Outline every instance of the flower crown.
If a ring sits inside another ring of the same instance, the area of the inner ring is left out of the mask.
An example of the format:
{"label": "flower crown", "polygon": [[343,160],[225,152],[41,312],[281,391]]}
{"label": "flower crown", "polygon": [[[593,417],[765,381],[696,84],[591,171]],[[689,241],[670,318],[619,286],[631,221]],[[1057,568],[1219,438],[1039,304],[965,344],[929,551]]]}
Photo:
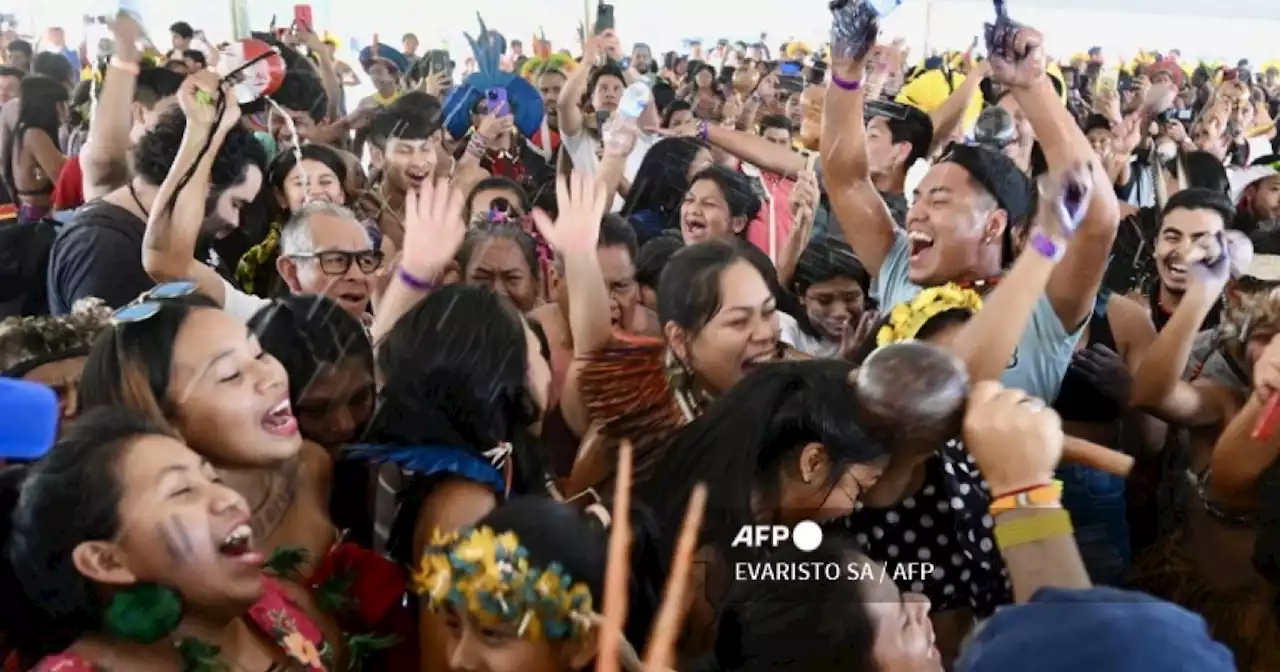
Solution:
{"label": "flower crown", "polygon": [[537,640],[542,638],[561,640],[578,636],[589,628],[593,611],[591,592],[586,584],[574,581],[557,562],[542,568],[532,567],[527,552],[514,532],[496,533],[486,526],[442,534],[436,529],[431,544],[424,553],[419,569],[413,574],[412,583],[415,592],[428,598],[433,609],[450,605],[471,615],[483,627],[515,625],[519,636]]}
{"label": "flower crown", "polygon": [[944,285],[925,289],[908,301],[902,302],[894,306],[886,322],[877,333],[877,346],[883,346],[913,339],[928,321],[939,314],[952,310],[963,310],[975,313],[982,309],[982,299],[976,291],[961,287],[953,282]]}

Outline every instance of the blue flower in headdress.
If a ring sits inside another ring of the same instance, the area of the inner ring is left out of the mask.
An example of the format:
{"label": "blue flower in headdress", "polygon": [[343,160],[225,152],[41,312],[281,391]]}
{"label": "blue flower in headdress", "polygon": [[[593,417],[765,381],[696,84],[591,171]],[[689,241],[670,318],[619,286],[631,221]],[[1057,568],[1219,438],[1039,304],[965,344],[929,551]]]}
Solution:
{"label": "blue flower in headdress", "polygon": [[500,34],[489,30],[481,17],[477,14],[481,30],[478,38],[466,34],[477,64],[477,72],[466,78],[459,87],[452,90],[444,102],[445,127],[454,138],[463,138],[471,126],[471,113],[478,101],[491,89],[504,89],[512,112],[515,127],[526,137],[531,137],[540,129],[545,111],[541,95],[531,84],[513,73],[502,71],[499,64],[506,47],[506,39]]}

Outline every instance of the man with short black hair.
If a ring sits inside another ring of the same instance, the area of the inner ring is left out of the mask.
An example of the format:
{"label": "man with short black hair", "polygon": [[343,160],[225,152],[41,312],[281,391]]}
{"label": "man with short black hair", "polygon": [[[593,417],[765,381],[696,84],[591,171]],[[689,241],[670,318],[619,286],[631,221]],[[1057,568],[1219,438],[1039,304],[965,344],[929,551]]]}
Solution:
{"label": "man with short black hair", "polygon": [[17,39],[10,42],[7,47],[6,62],[11,66],[24,72],[29,72],[31,67],[34,54],[33,46],[26,40]]}
{"label": "man with short black hair", "polygon": [[16,68],[7,66],[0,66],[0,106],[8,102],[17,98],[19,94],[21,81],[25,76],[25,72]]}
{"label": "man with short black hair", "polygon": [[[50,253],[48,279],[51,312],[56,315],[66,314],[77,299],[92,296],[100,298],[111,308],[125,305],[155,283],[142,266],[143,235],[152,209],[166,205],[154,202],[160,187],[176,161],[186,129],[186,117],[177,107],[162,115],[156,125],[142,137],[132,151],[135,175],[126,185],[79,209],[63,228]],[[224,237],[239,224],[239,211],[256,198],[261,187],[267,160],[262,146],[249,131],[238,126],[229,131],[212,164],[203,230],[204,236],[210,240]]]}

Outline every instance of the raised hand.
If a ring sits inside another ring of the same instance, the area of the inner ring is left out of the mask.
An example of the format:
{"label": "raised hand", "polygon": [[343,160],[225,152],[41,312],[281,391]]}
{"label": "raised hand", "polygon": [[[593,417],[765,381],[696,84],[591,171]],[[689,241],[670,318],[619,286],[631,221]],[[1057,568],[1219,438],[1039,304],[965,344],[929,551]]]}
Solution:
{"label": "raised hand", "polygon": [[789,195],[789,206],[796,227],[806,226],[811,227],[813,223],[819,192],[815,171],[806,170],[799,173]]}
{"label": "raised hand", "polygon": [[[218,123],[217,101],[222,95],[219,77],[211,70],[202,70],[188,76],[181,86],[178,93],[179,105],[187,119],[188,127],[208,130]],[[236,107],[238,113],[238,105],[226,105],[227,108]]]}
{"label": "raised hand", "polygon": [[984,34],[991,64],[991,74],[995,81],[1009,88],[1027,88],[1045,77],[1046,58],[1043,49],[1043,35],[1037,30],[1014,21],[1006,13],[1003,0],[995,0],[997,16],[994,23],[985,24]]}
{"label": "raised hand", "polygon": [[557,202],[559,206],[559,215],[554,223],[545,211],[536,208],[533,214],[533,220],[539,231],[555,251],[562,253],[583,253],[594,252],[598,243],[601,220],[610,201],[610,197],[605,186],[597,181],[592,174],[575,171],[567,181],[563,175],[557,179]]}
{"label": "raised hand", "polygon": [[1055,170],[1039,179],[1039,207],[1035,223],[1040,232],[1064,241],[1071,239],[1086,214],[1091,195],[1093,184],[1091,163],[1082,162],[1063,170]]}
{"label": "raised hand", "polygon": [[1193,250],[1187,257],[1185,261],[1188,267],[1188,292],[1198,294],[1204,298],[1216,298],[1223,290],[1230,276],[1231,260],[1229,249],[1229,241],[1224,232],[1219,232],[1213,236],[1206,236],[1195,243]]}
{"label": "raised hand", "polygon": [[426,182],[420,190],[409,192],[406,196],[406,204],[403,224],[405,231],[400,266],[409,274],[419,278],[433,278],[454,258],[466,234],[466,227],[462,215],[465,198],[464,194],[442,178],[433,183]]}
{"label": "raised hand", "polygon": [[1084,377],[1088,382],[1117,404],[1127,407],[1132,393],[1133,379],[1123,358],[1112,349],[1102,344],[1096,344],[1088,348],[1078,352],[1073,356],[1071,367]]}
{"label": "raised hand", "polygon": [[860,364],[853,359],[860,353],[868,348],[866,347],[868,340],[875,338],[875,329],[879,324],[881,315],[877,311],[868,309],[863,312],[856,323],[847,325],[845,330],[842,334],[840,350],[840,357],[855,364]]}
{"label": "raised hand", "polygon": [[831,53],[834,65],[841,66],[854,62],[863,63],[876,40],[879,30],[877,10],[866,0],[834,0],[828,5],[833,15],[831,27]]}
{"label": "raised hand", "polygon": [[993,381],[981,381],[975,385],[969,397],[963,425],[963,434],[967,450],[977,462],[993,493],[999,494],[1018,491],[1050,483],[1063,452],[1064,436],[1060,417],[1041,400],[1016,389],[1007,389]]}

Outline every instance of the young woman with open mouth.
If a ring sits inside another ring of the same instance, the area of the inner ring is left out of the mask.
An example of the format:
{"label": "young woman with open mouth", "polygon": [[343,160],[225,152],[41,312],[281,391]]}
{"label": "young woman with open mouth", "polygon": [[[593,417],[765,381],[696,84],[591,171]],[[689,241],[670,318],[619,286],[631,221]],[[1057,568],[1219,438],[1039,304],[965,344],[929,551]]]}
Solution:
{"label": "young woman with open mouth", "polygon": [[[123,405],[175,428],[189,445],[216,467],[221,478],[250,502],[254,532],[268,556],[279,549],[301,549],[306,557],[293,568],[299,577],[309,577],[317,563],[334,547],[339,535],[327,515],[332,465],[325,448],[303,439],[291,406],[289,379],[282,365],[266,352],[243,322],[218,308],[210,298],[194,293],[194,282],[160,284],[114,314],[113,323],[92,349],[81,382],[81,403],[85,409]],[[281,581],[326,632],[330,641],[340,641],[336,626],[315,610],[302,586]]]}
{"label": "young woman with open mouth", "polygon": [[217,470],[148,414],[118,407],[93,409],[71,424],[58,444],[31,468],[14,467],[0,475],[0,540],[5,551],[0,570],[7,605],[0,620],[6,652],[19,669],[72,672],[106,669],[291,669],[315,672],[333,668],[333,651],[312,622],[261,569],[264,558],[250,523],[252,514],[245,498],[220,481]]}

